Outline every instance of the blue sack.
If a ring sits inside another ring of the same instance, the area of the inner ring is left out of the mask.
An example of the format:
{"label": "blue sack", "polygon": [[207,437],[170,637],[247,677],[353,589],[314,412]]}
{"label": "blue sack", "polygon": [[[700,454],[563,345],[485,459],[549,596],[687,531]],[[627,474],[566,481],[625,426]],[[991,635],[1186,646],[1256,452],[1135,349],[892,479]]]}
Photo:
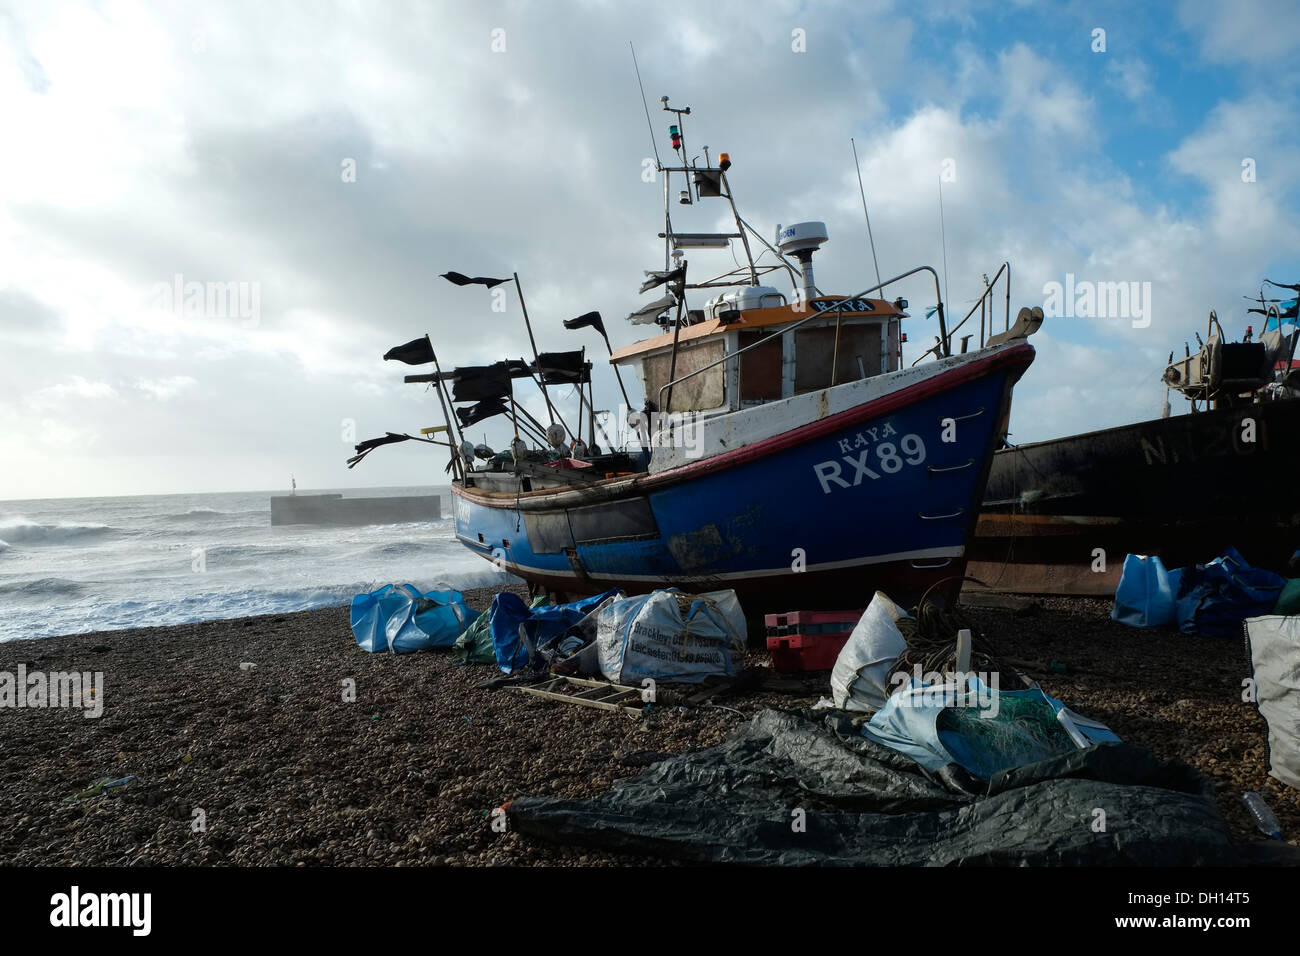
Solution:
{"label": "blue sack", "polygon": [[374,592],[356,595],[351,603],[350,622],[357,644],[368,652],[390,651],[400,653],[451,647],[474,616],[465,603],[461,592],[452,589],[423,593],[410,584],[395,585],[389,584]]}
{"label": "blue sack", "polygon": [[1242,623],[1246,618],[1270,614],[1286,583],[1286,578],[1267,570],[1251,567],[1234,548],[1228,547],[1222,556],[1206,564],[1184,569],[1176,600],[1178,625],[1182,632],[1199,636],[1234,637],[1241,635]]}
{"label": "blue sack", "polygon": [[568,628],[579,622],[606,599],[620,593],[616,589],[566,604],[542,606],[531,610],[518,596],[504,591],[495,597],[489,611],[489,625],[498,666],[503,673],[508,674],[527,667],[533,662],[538,651],[545,649],[560,639]]}
{"label": "blue sack", "polygon": [[1125,559],[1111,614],[1112,620],[1139,628],[1173,626],[1177,623],[1176,603],[1175,599],[1182,573],[1181,569],[1167,571],[1159,557],[1129,554]]}

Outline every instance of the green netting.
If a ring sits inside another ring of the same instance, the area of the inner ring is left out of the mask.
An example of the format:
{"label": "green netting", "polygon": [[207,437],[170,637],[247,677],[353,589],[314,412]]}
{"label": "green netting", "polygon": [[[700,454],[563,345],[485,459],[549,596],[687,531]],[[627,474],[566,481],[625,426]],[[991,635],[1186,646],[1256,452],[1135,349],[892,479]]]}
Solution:
{"label": "green netting", "polygon": [[1052,706],[1043,698],[998,695],[998,713],[990,718],[987,707],[946,707],[938,714],[935,725],[940,741],[962,766],[982,778],[989,778],[1000,771],[1069,753],[1077,749],[1058,719]]}

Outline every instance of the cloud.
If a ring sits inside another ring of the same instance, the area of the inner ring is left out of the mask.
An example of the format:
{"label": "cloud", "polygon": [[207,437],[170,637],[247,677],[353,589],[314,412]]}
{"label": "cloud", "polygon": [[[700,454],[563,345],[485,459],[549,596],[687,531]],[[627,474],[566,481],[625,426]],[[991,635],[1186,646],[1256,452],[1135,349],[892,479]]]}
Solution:
{"label": "cloud", "polygon": [[197,380],[190,376],[184,375],[178,375],[156,380],[138,379],[133,383],[135,389],[143,394],[149,399],[160,402],[166,402],[191,389],[198,385]]}
{"label": "cloud", "polygon": [[[484,289],[451,287],[439,272],[520,276],[540,349],[604,348],[592,333],[563,331],[561,320],[598,308],[617,348],[643,335],[620,319],[638,306],[641,271],[661,264],[663,183],[642,181],[644,158],[670,154],[660,94],[685,107],[688,157],[728,150],[740,212],[768,238],[776,224],[823,218],[832,237],[816,264],[821,287],[850,293],[875,282],[847,138],[856,137],[881,269],[890,275],[926,262],[945,272],[954,319],[977,301],[982,275],[1013,262],[1013,309],[1041,301],[1044,283],[1065,278],[1151,282],[1156,315],[1146,331],[1123,321],[1061,320],[1044,328],[1040,360],[1019,385],[1012,429],[1025,441],[1151,414],[1162,358],[1218,305],[1222,317],[1264,270],[1299,248],[1291,170],[1297,166],[1290,70],[1268,88],[1230,89],[1169,123],[1148,171],[1134,169],[1097,106],[1117,95],[1155,110],[1179,91],[1158,48],[1119,52],[1091,74],[1042,41],[1052,11],[1025,9],[991,25],[987,7],[729,2],[672,5],[652,19],[640,8],[588,2],[566,17],[535,5],[322,7],[312,13],[243,1],[204,10],[120,2],[109,7],[40,4],[0,17],[0,111],[18,149],[0,150],[0,418],[15,465],[0,476],[0,496],[281,486],[292,471],[305,487],[442,481],[442,459],[423,448],[392,448],[347,472],[343,421],[355,422],[358,438],[437,424],[442,415],[428,390],[402,384],[404,368],[380,361],[384,350],[428,331],[445,367],[531,354],[516,294],[507,286],[504,313]],[[187,282],[256,284],[258,320],[154,308],[150,293],[179,274]],[[1248,78],[1259,70],[1224,45],[1225,13],[1187,4],[1167,41],[1190,61],[1204,48]],[[934,326],[920,318],[934,288],[918,277],[890,291],[913,300],[912,342],[928,342]],[[678,229],[729,229],[723,204],[671,208]],[[1243,19],[1293,37],[1294,17],[1250,5]],[[654,128],[648,133],[626,41],[635,40]],[[597,361],[597,406],[607,408],[618,394],[612,371]],[[730,255],[692,255],[692,270],[732,268]],[[943,184],[944,233],[939,232],[938,175],[949,158],[957,177]],[[1240,161],[1257,160],[1258,182],[1242,184]],[[500,422],[483,424],[497,448],[510,437]],[[74,428],[95,439],[50,445]],[[493,29],[504,29],[505,52],[492,52]],[[807,53],[793,51],[793,30],[804,30]]]}
{"label": "cloud", "polygon": [[1139,58],[1117,56],[1108,60],[1105,68],[1107,83],[1127,99],[1135,103],[1141,103],[1152,93],[1153,89],[1149,66]]}
{"label": "cloud", "polygon": [[107,382],[89,381],[80,376],[72,376],[70,381],[43,387],[24,397],[23,404],[32,410],[42,411],[54,408],[82,407],[88,404],[117,399],[119,396],[117,390]]}
{"label": "cloud", "polygon": [[1179,21],[1198,35],[1200,53],[1215,63],[1240,63],[1266,73],[1271,77],[1293,77],[1285,70],[1285,59],[1300,49],[1300,35],[1296,30],[1296,6],[1291,0],[1236,0],[1228,4],[1207,0],[1185,0],[1178,6]]}

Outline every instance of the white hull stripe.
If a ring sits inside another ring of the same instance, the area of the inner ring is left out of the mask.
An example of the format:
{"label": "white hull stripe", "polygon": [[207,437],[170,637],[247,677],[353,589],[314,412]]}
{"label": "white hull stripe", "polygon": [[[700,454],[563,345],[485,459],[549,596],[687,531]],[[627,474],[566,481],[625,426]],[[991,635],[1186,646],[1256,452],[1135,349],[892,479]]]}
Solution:
{"label": "white hull stripe", "polygon": [[635,581],[658,582],[695,580],[713,581],[785,576],[816,571],[825,571],[917,559],[953,559],[963,557],[964,547],[954,547],[925,549],[808,565],[804,572],[795,572],[790,567],[715,574],[694,574],[684,573],[668,575],[621,574],[590,572],[583,576],[566,569],[549,570],[524,566],[504,559],[497,561],[499,565],[521,576],[542,576],[571,578],[575,580]]}

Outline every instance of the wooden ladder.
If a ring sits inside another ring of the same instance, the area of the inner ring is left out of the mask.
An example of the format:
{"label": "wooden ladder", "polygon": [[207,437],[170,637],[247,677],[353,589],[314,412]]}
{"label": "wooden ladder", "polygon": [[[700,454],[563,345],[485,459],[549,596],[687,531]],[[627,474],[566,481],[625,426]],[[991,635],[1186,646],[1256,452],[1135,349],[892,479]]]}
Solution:
{"label": "wooden ladder", "polygon": [[641,690],[637,688],[608,682],[558,676],[530,686],[517,686],[511,689],[534,696],[550,700],[613,711],[621,711],[632,716],[642,716],[641,706],[627,706],[629,702],[636,701],[639,705],[641,698]]}

